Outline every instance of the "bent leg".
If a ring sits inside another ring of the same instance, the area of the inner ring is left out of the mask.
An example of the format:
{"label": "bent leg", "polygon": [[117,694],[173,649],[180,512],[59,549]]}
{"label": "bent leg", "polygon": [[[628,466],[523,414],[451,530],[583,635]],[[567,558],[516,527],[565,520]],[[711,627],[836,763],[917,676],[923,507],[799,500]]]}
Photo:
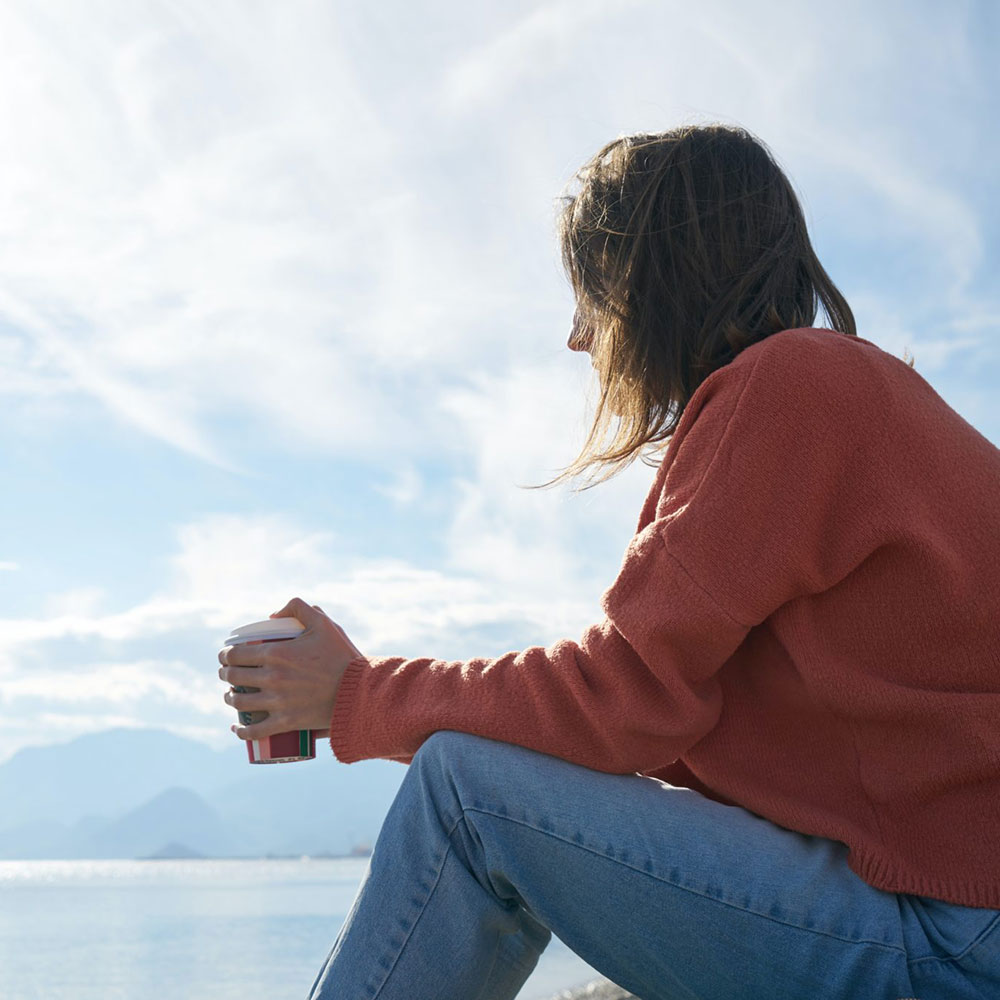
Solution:
{"label": "bent leg", "polygon": [[462,741],[462,734],[437,733],[425,742],[413,760],[385,820],[354,903],[309,996],[309,1000],[336,1000],[374,998],[381,1000],[473,1000],[512,1000],[532,971],[552,935],[516,898],[501,898],[479,883],[455,845],[465,840],[455,829],[464,822],[463,806],[440,763],[450,756],[451,737]]}
{"label": "bent leg", "polygon": [[788,831],[750,813],[638,775],[609,775],[515,746],[460,733],[439,732],[425,742],[411,764],[373,852],[370,871],[311,995],[316,1000],[348,997],[495,1000],[515,997],[553,931],[593,967],[646,1000],[734,998],[788,1000],[814,996],[891,1000],[912,996],[896,896],[870,888],[847,867],[844,845]]}

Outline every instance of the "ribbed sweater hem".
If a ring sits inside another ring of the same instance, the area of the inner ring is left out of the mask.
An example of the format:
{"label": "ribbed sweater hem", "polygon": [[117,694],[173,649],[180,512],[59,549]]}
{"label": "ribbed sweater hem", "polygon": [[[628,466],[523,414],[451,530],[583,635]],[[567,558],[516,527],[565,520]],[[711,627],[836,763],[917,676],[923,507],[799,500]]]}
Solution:
{"label": "ribbed sweater hem", "polygon": [[932,877],[903,870],[897,863],[853,850],[848,859],[849,867],[867,883],[878,889],[889,892],[925,896],[964,906],[991,909],[1000,909],[1000,884],[945,877]]}

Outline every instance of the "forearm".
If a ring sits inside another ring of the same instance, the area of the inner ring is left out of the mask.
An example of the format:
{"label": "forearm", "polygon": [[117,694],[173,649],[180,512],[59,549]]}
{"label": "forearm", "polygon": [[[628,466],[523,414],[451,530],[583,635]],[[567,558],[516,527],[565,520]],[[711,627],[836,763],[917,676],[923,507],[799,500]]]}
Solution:
{"label": "forearm", "polygon": [[700,685],[672,673],[673,684],[654,674],[610,623],[588,629],[580,643],[561,641],[548,648],[534,647],[494,659],[447,661],[395,657],[353,661],[344,677],[331,722],[331,747],[343,763],[380,756],[408,760],[431,733],[448,728],[520,745],[599,770],[622,774],[651,769],[673,760],[714,725],[718,712],[718,692],[714,680]]}

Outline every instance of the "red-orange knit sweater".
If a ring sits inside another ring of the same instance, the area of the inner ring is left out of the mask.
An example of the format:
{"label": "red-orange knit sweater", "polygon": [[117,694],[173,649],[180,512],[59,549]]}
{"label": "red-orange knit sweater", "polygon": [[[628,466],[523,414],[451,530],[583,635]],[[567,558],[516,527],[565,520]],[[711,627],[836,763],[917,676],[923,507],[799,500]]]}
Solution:
{"label": "red-orange knit sweater", "polygon": [[845,842],[854,872],[879,889],[924,895],[971,906],[1000,908],[1000,450],[955,412],[913,368],[866,340],[822,329],[797,329],[770,336],[710,375],[686,406],[641,513],[618,577],[601,599],[606,618],[573,640],[463,663],[398,657],[357,659],[344,675],[332,716],[331,747],[342,762],[379,757],[408,761],[431,732],[450,728],[522,745],[604,772],[648,774],[746,808],[787,828]]}

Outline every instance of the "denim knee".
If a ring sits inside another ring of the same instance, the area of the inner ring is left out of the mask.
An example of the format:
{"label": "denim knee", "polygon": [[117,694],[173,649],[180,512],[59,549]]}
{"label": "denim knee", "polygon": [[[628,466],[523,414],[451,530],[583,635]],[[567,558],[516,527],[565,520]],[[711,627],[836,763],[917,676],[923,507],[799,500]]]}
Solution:
{"label": "denim knee", "polygon": [[476,808],[486,804],[502,808],[508,793],[507,783],[517,770],[515,758],[521,748],[484,737],[459,731],[439,730],[428,737],[415,754],[410,767],[447,814],[462,813],[468,808]]}
{"label": "denim knee", "polygon": [[431,734],[418,749],[411,764],[434,762],[439,765],[444,764],[454,769],[464,764],[480,761],[485,765],[489,761],[515,750],[511,745],[477,735],[459,731],[447,730],[439,730]]}
{"label": "denim knee", "polygon": [[414,757],[414,762],[419,757],[453,757],[472,752],[475,745],[492,742],[483,737],[463,732],[451,730],[438,730],[431,734],[420,747]]}

